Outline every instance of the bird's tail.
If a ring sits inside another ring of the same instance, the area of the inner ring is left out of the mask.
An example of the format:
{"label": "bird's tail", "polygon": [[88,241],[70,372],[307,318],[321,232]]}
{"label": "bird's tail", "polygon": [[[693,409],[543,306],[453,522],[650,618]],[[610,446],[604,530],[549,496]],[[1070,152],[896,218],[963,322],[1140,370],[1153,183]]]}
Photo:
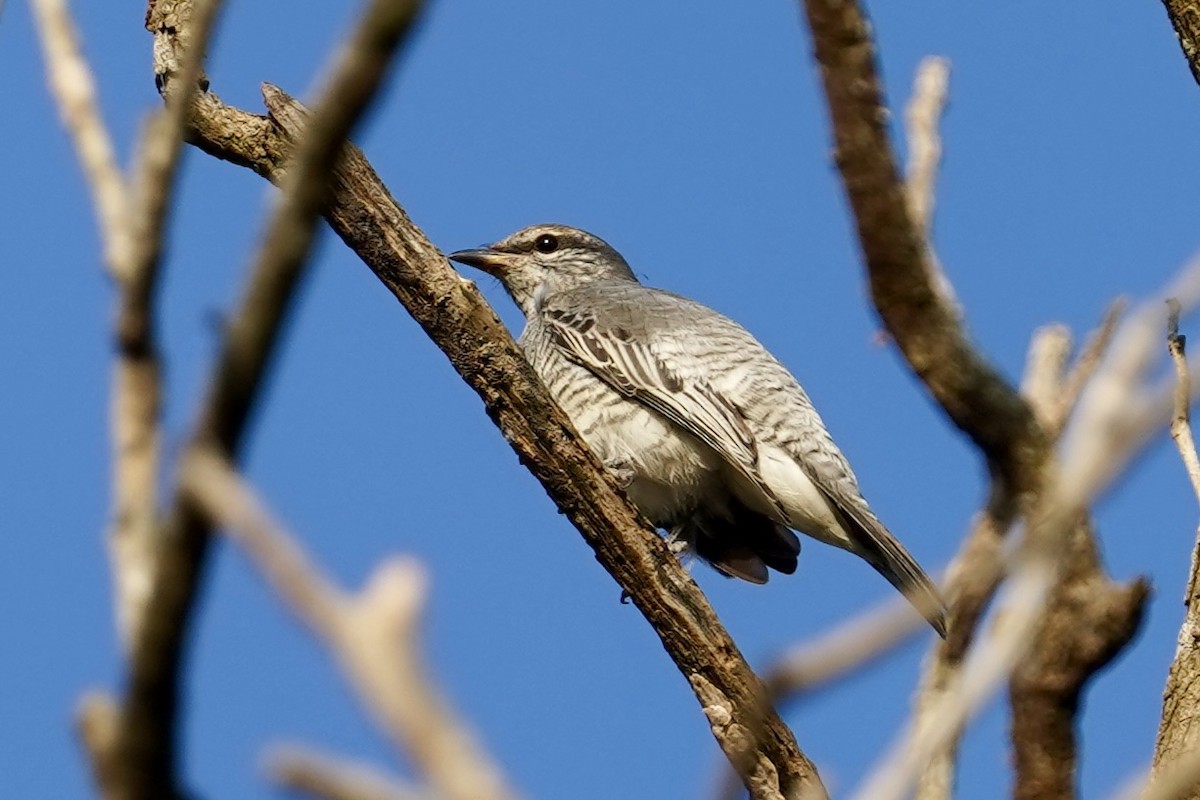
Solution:
{"label": "bird's tail", "polygon": [[696,513],[674,532],[689,542],[697,555],[723,574],[758,584],[766,583],[768,579],[768,567],[786,574],[796,571],[800,547],[799,538],[787,527],[733,499],[730,507],[720,514]]}
{"label": "bird's tail", "polygon": [[946,635],[946,613],[943,601],[935,585],[918,563],[896,538],[872,515],[863,519],[843,513],[843,522],[855,546],[855,551],[869,563],[911,602],[943,639]]}

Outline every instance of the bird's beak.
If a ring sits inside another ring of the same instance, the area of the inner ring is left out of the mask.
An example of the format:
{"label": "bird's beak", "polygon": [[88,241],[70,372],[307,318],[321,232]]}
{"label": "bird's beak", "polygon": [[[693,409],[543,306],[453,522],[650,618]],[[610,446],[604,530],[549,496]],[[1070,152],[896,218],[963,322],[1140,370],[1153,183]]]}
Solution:
{"label": "bird's beak", "polygon": [[486,248],[470,249],[450,253],[446,258],[460,263],[480,269],[492,275],[499,276],[511,265],[512,254]]}

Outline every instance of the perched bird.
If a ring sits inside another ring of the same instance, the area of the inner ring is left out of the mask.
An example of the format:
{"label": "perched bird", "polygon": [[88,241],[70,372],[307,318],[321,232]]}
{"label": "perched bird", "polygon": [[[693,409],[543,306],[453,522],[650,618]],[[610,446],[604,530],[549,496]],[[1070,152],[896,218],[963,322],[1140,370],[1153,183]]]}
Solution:
{"label": "perched bird", "polygon": [[801,544],[793,529],[862,557],[907,597],[941,635],[945,635],[944,610],[936,589],[921,567],[871,511],[844,456],[836,446],[805,391],[785,367],[739,324],[691,299],[640,284],[625,259],[601,238],[571,227],[547,224],[525,228],[490,246],[452,253],[448,258],[497,276],[528,320],[520,341],[526,356],[587,443],[619,481],[630,499],[650,521],[723,574],[761,584],[768,580],[768,567],[789,575],[795,571]]}

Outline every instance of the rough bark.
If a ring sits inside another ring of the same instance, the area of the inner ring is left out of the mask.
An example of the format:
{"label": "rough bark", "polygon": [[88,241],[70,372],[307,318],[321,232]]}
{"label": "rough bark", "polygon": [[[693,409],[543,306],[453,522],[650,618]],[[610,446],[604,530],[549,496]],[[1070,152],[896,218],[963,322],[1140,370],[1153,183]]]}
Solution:
{"label": "rough bark", "polygon": [[1179,41],[1181,49],[1196,82],[1200,84],[1200,0],[1163,0],[1163,4]]}

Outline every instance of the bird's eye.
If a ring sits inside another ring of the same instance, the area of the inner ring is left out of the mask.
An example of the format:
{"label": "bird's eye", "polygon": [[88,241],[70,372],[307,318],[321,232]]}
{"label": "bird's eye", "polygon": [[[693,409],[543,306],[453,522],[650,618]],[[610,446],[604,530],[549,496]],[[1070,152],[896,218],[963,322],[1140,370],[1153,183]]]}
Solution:
{"label": "bird's eye", "polygon": [[542,253],[549,253],[555,251],[559,246],[559,241],[557,237],[551,234],[543,234],[536,239],[534,246],[536,250]]}

